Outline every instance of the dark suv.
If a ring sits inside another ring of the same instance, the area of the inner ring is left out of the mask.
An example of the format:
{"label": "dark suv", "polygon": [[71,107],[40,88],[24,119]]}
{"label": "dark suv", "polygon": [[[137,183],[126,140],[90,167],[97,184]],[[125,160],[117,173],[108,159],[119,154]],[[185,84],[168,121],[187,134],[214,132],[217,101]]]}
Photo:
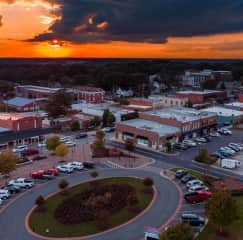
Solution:
{"label": "dark suv", "polygon": [[188,223],[190,225],[195,227],[198,226],[203,226],[205,223],[205,219],[202,217],[196,214],[188,213],[183,213],[181,216],[181,218],[184,223]]}

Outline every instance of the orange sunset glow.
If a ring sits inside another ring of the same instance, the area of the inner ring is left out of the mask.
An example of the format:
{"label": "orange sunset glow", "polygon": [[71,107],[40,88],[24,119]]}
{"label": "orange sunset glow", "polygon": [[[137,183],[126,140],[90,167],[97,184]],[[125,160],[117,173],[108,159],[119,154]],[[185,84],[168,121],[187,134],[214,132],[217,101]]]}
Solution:
{"label": "orange sunset glow", "polygon": [[[121,39],[102,41],[96,43],[87,41],[79,42],[62,39],[27,41],[42,33],[51,33],[50,27],[57,21],[61,21],[63,15],[58,10],[64,7],[57,4],[53,4],[45,0],[24,0],[8,1],[0,0],[0,13],[2,25],[0,23],[0,57],[51,57],[55,58],[62,57],[137,57],[145,58],[147,57],[160,58],[243,58],[243,32],[225,33],[210,34],[203,36],[173,37],[168,37],[166,42],[157,42],[153,43],[142,41],[128,41]],[[94,15],[88,17],[87,22],[81,23],[74,27],[73,31],[81,33],[93,25],[101,36],[106,29],[109,28],[110,22],[102,19],[99,23],[94,22],[95,12]]]}

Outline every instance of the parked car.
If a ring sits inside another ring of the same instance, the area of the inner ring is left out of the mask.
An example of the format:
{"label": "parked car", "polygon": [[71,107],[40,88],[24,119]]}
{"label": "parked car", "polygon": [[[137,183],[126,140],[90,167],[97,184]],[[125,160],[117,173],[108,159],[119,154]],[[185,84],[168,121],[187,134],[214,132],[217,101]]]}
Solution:
{"label": "parked car", "polygon": [[190,147],[196,147],[197,145],[197,143],[191,140],[183,140],[183,142],[182,143]]}
{"label": "parked car", "polygon": [[21,190],[22,189],[18,186],[12,185],[13,184],[8,184],[4,187],[3,188],[3,189],[8,190],[10,194],[16,194],[20,192]]}
{"label": "parked car", "polygon": [[61,165],[57,166],[58,171],[62,173],[68,173],[68,174],[72,173],[74,169],[71,167],[67,165]]}
{"label": "parked car", "polygon": [[25,178],[19,178],[17,179],[8,181],[10,182],[8,183],[15,186],[20,186],[18,187],[23,188],[28,189],[33,187],[34,185],[33,181]]}
{"label": "parked car", "polygon": [[60,137],[59,141],[62,143],[69,141],[71,141],[71,137],[69,136],[63,136],[65,137]]}
{"label": "parked car", "polygon": [[187,171],[186,170],[180,169],[181,170],[177,170],[175,174],[175,177],[179,179],[180,179],[184,176],[187,175]]}
{"label": "parked car", "polygon": [[188,181],[186,185],[188,187],[186,188],[191,188],[192,186],[199,185],[203,185],[205,184],[201,181],[197,179],[193,179],[195,180]]}
{"label": "parked car", "polygon": [[236,152],[242,151],[240,149],[240,148],[235,145],[229,144],[228,147],[235,151]]}
{"label": "parked car", "polygon": [[208,200],[212,195],[212,193],[208,191],[195,191],[197,192],[187,193],[184,195],[184,199],[189,203],[193,203],[202,202]]}
{"label": "parked car", "polygon": [[181,216],[181,218],[182,222],[187,223],[192,226],[195,227],[199,226],[203,226],[205,223],[205,218],[202,217],[196,214],[190,213],[183,213]]}
{"label": "parked car", "polygon": [[200,137],[198,138],[196,138],[195,141],[201,143],[207,143],[208,142],[206,138]]}
{"label": "parked car", "polygon": [[220,166],[224,168],[233,169],[239,167],[240,167],[240,162],[239,160],[231,159],[230,159],[225,158],[220,161]]}
{"label": "parked car", "polygon": [[84,169],[84,167],[82,163],[80,162],[71,162],[67,164],[65,164],[71,167],[75,170],[76,170],[80,171]]}
{"label": "parked car", "polygon": [[50,168],[52,169],[48,169],[44,171],[52,173],[54,176],[58,176],[59,174],[59,172],[57,168]]}
{"label": "parked car", "polygon": [[32,173],[31,172],[31,177],[34,179],[43,179],[50,180],[54,178],[55,177],[53,173],[52,172],[43,170],[38,170],[40,171],[36,171]]}
{"label": "parked car", "polygon": [[75,138],[78,139],[84,138],[88,136],[89,135],[85,132],[81,132],[77,135],[76,136]]}
{"label": "parked car", "polygon": [[0,199],[5,200],[7,200],[10,196],[10,192],[8,190],[4,189],[0,189]]}
{"label": "parked car", "polygon": [[115,131],[115,127],[106,127],[102,129],[102,131],[107,132],[111,132]]}
{"label": "parked car", "polygon": [[3,203],[3,200],[1,198],[0,200],[0,205],[4,204]]}
{"label": "parked car", "polygon": [[76,143],[72,141],[65,141],[64,144],[65,144],[69,147],[73,147],[76,146]]}
{"label": "parked car", "polygon": [[34,155],[39,153],[39,150],[36,148],[29,148],[27,149],[22,152],[21,151],[21,155],[25,157],[25,156],[29,156]]}
{"label": "parked car", "polygon": [[182,177],[181,182],[185,184],[189,181],[193,180],[196,178],[192,176],[188,174],[189,175],[184,175],[186,176]]}
{"label": "parked car", "polygon": [[229,154],[231,153],[224,151],[226,150],[218,150],[218,151],[222,156],[227,158],[228,157],[232,155],[233,154]]}
{"label": "parked car", "polygon": [[85,168],[92,169],[96,166],[95,165],[93,162],[89,161],[85,161],[84,163],[83,161],[83,165]]}
{"label": "parked car", "polygon": [[222,128],[218,130],[219,133],[225,135],[232,135],[232,131],[226,128]]}
{"label": "parked car", "polygon": [[227,152],[232,155],[236,153],[234,150],[228,147],[222,147],[219,149]]}
{"label": "parked car", "polygon": [[220,137],[221,136],[219,132],[213,132],[209,134],[211,137]]}
{"label": "parked car", "polygon": [[202,190],[208,191],[209,190],[208,187],[207,187],[204,185],[195,185],[191,187],[188,189],[188,192],[193,192],[197,191]]}
{"label": "parked car", "polygon": [[186,150],[190,147],[188,145],[181,143],[175,143],[174,145],[173,143],[173,148],[176,149]]}
{"label": "parked car", "polygon": [[229,146],[236,146],[241,152],[243,150],[243,146],[240,145],[242,144],[234,143],[230,143]]}
{"label": "parked car", "polygon": [[19,153],[24,151],[28,148],[27,145],[21,145],[14,147],[12,150],[13,153]]}
{"label": "parked car", "polygon": [[38,143],[37,147],[38,146],[40,148],[46,148],[46,143]]}

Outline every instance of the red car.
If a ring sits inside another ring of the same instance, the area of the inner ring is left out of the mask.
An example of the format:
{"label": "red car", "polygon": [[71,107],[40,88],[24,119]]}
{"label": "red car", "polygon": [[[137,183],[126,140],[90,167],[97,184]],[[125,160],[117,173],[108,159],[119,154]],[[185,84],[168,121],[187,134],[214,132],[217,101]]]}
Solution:
{"label": "red car", "polygon": [[36,171],[32,173],[31,172],[31,177],[35,179],[52,179],[59,174],[58,170],[56,169],[49,169],[47,170],[42,170]]}
{"label": "red car", "polygon": [[22,155],[23,156],[29,156],[34,155],[39,153],[39,150],[35,148],[29,148],[25,150],[21,153]]}
{"label": "red car", "polygon": [[190,193],[186,193],[184,196],[184,198],[187,202],[192,203],[202,202],[207,200],[212,196],[212,192],[206,191],[204,191],[200,190],[202,191],[197,191]]}

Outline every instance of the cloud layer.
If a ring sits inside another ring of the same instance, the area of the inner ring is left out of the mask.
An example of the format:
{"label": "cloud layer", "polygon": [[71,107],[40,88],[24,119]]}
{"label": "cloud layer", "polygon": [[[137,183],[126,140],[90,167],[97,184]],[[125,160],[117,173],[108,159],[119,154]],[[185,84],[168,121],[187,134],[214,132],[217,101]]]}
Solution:
{"label": "cloud layer", "polygon": [[[94,42],[122,41],[137,42],[148,42],[163,43],[167,41],[168,37],[174,37],[201,36],[222,33],[238,32],[243,31],[243,0],[205,0],[203,1],[189,0],[96,0],[42,0],[45,2],[61,4],[61,13],[62,19],[57,21],[52,25],[47,33],[40,34],[29,41],[43,41],[56,38],[77,43]],[[10,3],[17,0],[4,0]],[[29,2],[35,0],[25,0]]]}

